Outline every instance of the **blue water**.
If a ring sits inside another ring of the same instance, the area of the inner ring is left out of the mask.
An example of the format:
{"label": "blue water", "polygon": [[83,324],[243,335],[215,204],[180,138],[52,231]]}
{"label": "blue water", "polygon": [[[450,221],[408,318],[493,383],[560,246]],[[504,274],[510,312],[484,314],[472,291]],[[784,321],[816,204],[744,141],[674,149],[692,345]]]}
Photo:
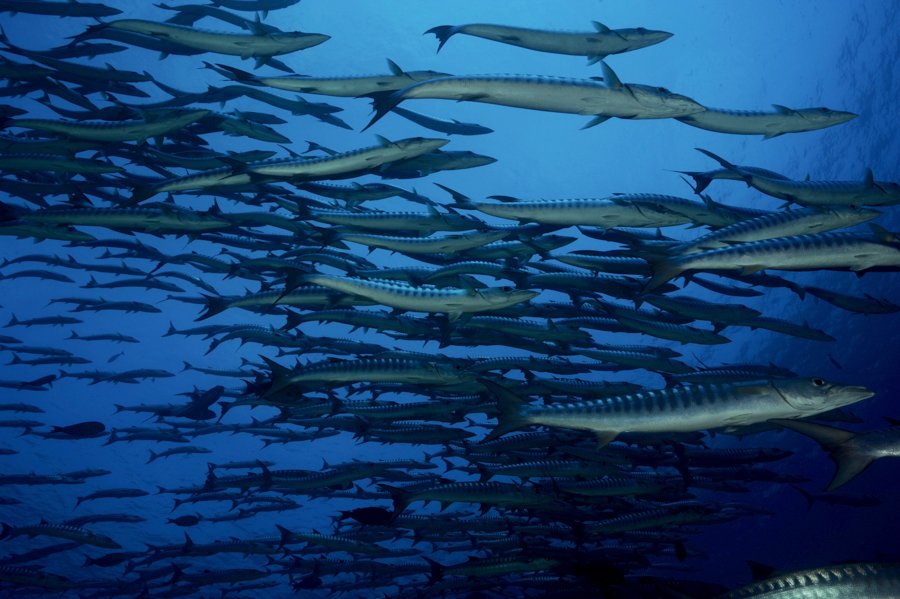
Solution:
{"label": "blue water", "polygon": [[[643,26],[676,34],[662,44],[607,59],[622,80],[663,86],[712,107],[765,110],[774,103],[797,108],[819,106],[856,112],[859,117],[835,128],[768,139],[702,131],[672,120],[629,121],[616,119],[583,131],[588,117],[434,100],[407,102],[404,107],[436,117],[478,123],[495,129],[491,135],[453,138],[446,150],[471,150],[498,159],[486,167],[389,182],[445,203],[449,198],[432,183],[441,183],[478,200],[497,193],[527,199],[605,196],[617,192],[692,195],[675,170],[708,170],[717,166],[693,148],[707,148],[737,164],[765,167],[796,179],[857,180],[871,167],[878,180],[899,180],[900,144],[896,137],[900,6],[892,1],[643,2],[386,2],[305,0],[297,6],[270,13],[266,21],[280,28],[329,34],[328,43],[280,58],[300,75],[339,76],[385,73],[388,58],[409,70],[430,69],[457,74],[513,73],[585,78],[601,74],[582,58],[540,53],[462,35],[452,38],[437,55],[435,39],[421,33],[435,25],[481,22],[566,30],[588,30],[593,19],[612,27]],[[207,355],[208,342],[196,337],[163,337],[171,322],[179,329],[193,326],[200,306],[165,300],[166,292],[128,289],[84,290],[88,271],[57,268],[77,284],[28,279],[0,281],[0,321],[66,314],[66,305],[46,303],[63,295],[142,301],[159,306],[161,314],[77,313],[86,322],[76,326],[1,329],[29,345],[62,347],[93,362],[63,370],[155,368],[177,373],[175,377],[117,385],[60,378],[44,393],[0,389],[0,403],[31,402],[46,414],[0,414],[0,419],[31,416],[52,426],[98,419],[109,429],[150,424],[144,414],[114,413],[114,406],[183,401],[177,394],[220,384],[241,391],[241,381],[181,370],[184,362],[203,367],[238,369],[242,358],[276,357],[275,349],[229,341]],[[52,474],[101,467],[113,473],[73,486],[3,486],[0,493],[22,503],[0,506],[0,521],[18,525],[59,521],[91,513],[122,512],[144,516],[144,524],[95,524],[87,527],[116,539],[128,552],[183,541],[183,530],[168,524],[173,495],[155,494],[157,488],[202,484],[210,461],[266,459],[283,468],[314,469],[355,459],[417,458],[440,447],[359,443],[348,434],[265,448],[249,435],[211,434],[191,442],[213,451],[210,455],[170,457],[147,464],[148,452],[175,446],[143,442],[104,444],[104,438],[72,441],[43,439],[0,427],[0,446],[20,453],[0,458],[0,474]],[[731,587],[748,580],[748,558],[786,569],[849,561],[897,559],[896,464],[885,459],[841,490],[879,497],[881,506],[864,508],[817,505],[809,511],[800,495],[786,484],[752,483],[746,495],[701,495],[707,501],[738,501],[773,513],[704,527],[686,545],[706,557],[652,559],[661,567],[634,572],[703,580]],[[762,330],[727,328],[728,346],[677,346],[689,363],[772,362],[802,374],[871,387],[878,395],[850,409],[864,421],[855,430],[883,428],[882,416],[896,416],[898,315],[860,316],[779,288],[746,302],[765,314],[826,330],[837,342],[807,341]],[[374,133],[392,139],[416,136],[441,137],[392,114],[361,134],[372,108],[366,99],[307,96],[344,108],[338,115],[355,129],[347,131],[241,98],[221,108],[273,112],[289,122],[274,127],[303,152],[307,139],[341,152],[374,144]],[[229,523],[203,523],[188,530],[196,543],[276,535],[276,522],[296,531],[330,531],[338,510],[389,503],[298,497],[301,509]],[[200,67],[203,59],[252,70],[252,62],[225,56],[169,57],[161,61],[150,50],[134,49],[84,62],[150,72],[159,81],[189,93],[225,83],[218,74]],[[796,451],[794,457],[767,467],[810,478],[803,488],[821,492],[834,468],[816,444],[791,432],[756,435],[739,442],[720,435],[708,442],[712,446],[772,446]],[[36,50],[58,46],[92,20],[59,18],[0,14],[0,24],[13,44]],[[786,278],[847,293],[900,301],[896,273],[787,273]],[[81,568],[85,555],[96,557],[104,552],[90,546],[42,560],[48,570],[79,581],[125,578],[122,568]],[[2,258],[40,252],[100,264],[102,251],[1,236]],[[307,335],[345,337],[416,351],[438,352],[437,343],[404,342],[342,326],[307,323],[300,328]],[[708,192],[729,205],[774,209],[782,204],[736,182],[714,182]],[[135,233],[134,237],[166,253],[195,252],[215,256],[221,248],[205,242]],[[186,560],[197,568],[264,567],[265,558],[229,554]],[[77,496],[110,487],[141,487],[152,495],[134,499],[103,499],[74,508]],[[202,324],[244,323],[280,326],[284,319],[231,309]],[[215,150],[281,149],[275,144],[213,134],[205,137]],[[223,295],[241,295],[252,283],[173,266],[201,277]],[[79,335],[119,332],[139,338],[142,343],[117,345],[66,340],[74,329]],[[59,371],[56,367],[3,365],[0,380],[30,380]],[[129,17],[162,20],[170,14],[144,2],[111,1]],[[24,552],[57,540],[21,537],[0,543],[0,555]],[[235,423],[275,416],[274,409],[233,409],[222,422]],[[508,347],[441,349],[450,356],[508,356]],[[273,575],[278,588],[246,591],[243,596],[290,596],[287,576]],[[31,96],[4,99],[36,116],[54,117]],[[173,515],[226,513],[227,503],[180,507]],[[656,387],[663,385],[656,374],[637,371],[610,376]],[[597,342],[648,343],[649,337],[594,333]],[[410,262],[381,249],[367,257],[383,267]],[[183,196],[178,202],[201,211],[213,205],[209,197]],[[877,222],[891,231],[900,228],[896,210],[887,208]],[[372,204],[381,209],[420,209],[396,198]],[[126,100],[137,103],[167,99],[154,85],[140,84],[152,98]],[[449,564],[458,560],[422,544],[423,554]],[[583,236],[564,251],[597,247],[597,242]],[[686,239],[697,233],[679,226],[665,232]],[[100,239],[123,236],[97,228],[84,228]],[[224,210],[250,210],[219,200]],[[3,267],[3,274],[40,264]],[[195,596],[219,596],[212,586]],[[299,596],[327,596],[321,588]],[[203,21],[199,25],[224,30],[226,26]],[[0,360],[10,362],[14,352],[5,349]],[[391,587],[358,596],[397,592]],[[113,275],[97,273],[98,281],[112,281]],[[148,261],[128,262],[149,271]],[[414,587],[424,578],[401,579]],[[283,74],[264,67],[257,73]]]}

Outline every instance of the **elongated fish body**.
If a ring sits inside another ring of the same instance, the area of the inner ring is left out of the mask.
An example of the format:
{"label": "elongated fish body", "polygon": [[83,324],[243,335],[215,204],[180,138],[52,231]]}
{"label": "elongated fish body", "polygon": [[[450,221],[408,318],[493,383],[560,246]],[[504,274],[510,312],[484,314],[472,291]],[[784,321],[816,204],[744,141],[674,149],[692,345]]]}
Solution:
{"label": "elongated fish body", "polygon": [[422,233],[432,233],[438,231],[463,231],[484,228],[485,224],[476,219],[454,214],[403,212],[391,212],[375,210],[360,211],[315,209],[310,211],[310,217],[322,222],[354,228],[397,232],[398,231],[414,231]]}
{"label": "elongated fish body", "polygon": [[[152,194],[165,192],[203,189],[207,187],[243,185],[251,182],[256,178],[279,180],[296,178],[309,180],[333,178],[377,168],[384,164],[426,153],[445,145],[449,140],[420,138],[410,138],[391,142],[386,140],[381,144],[321,158],[268,160],[235,167],[213,169],[163,182],[152,189]],[[148,192],[137,196],[146,197]]]}
{"label": "elongated fish body", "polygon": [[257,76],[225,65],[218,65],[226,72],[222,73],[235,80],[294,92],[341,97],[358,97],[377,92],[396,91],[405,88],[412,83],[430,80],[451,75],[446,73],[433,71],[403,71],[392,66],[392,74],[369,76],[335,77],[311,77],[295,75],[272,77]]}
{"label": "elongated fish body", "polygon": [[30,526],[13,526],[3,523],[0,539],[12,538],[17,536],[26,535],[30,537],[43,536],[66,539],[77,543],[110,549],[119,549],[120,545],[107,536],[89,531],[76,526],[60,525],[44,523]]}
{"label": "elongated fish body", "polygon": [[854,312],[865,314],[884,314],[900,311],[900,306],[897,305],[885,299],[875,298],[867,294],[863,297],[854,296],[812,286],[806,286],[802,289],[807,293],[830,303],[835,306]]}
{"label": "elongated fish body", "polygon": [[[599,226],[607,228],[620,227],[659,227],[686,224],[691,222],[690,218],[680,213],[669,210],[655,210],[651,207],[642,206],[630,200],[637,198],[644,199],[643,194],[635,194],[602,198],[587,198],[491,203],[473,202],[472,206],[480,211],[493,216],[529,222],[567,226],[580,225]],[[669,199],[682,199],[671,196],[657,196],[658,200]]]}
{"label": "elongated fish body", "polygon": [[0,6],[0,12],[18,13],[67,17],[90,17],[95,18],[111,16],[121,14],[121,10],[98,3],[91,3],[70,1],[64,2],[43,1],[37,2],[33,0],[4,0]]}
{"label": "elongated fish body", "polygon": [[760,316],[760,312],[740,304],[723,304],[710,302],[687,296],[650,295],[644,298],[651,304],[658,308],[698,320],[705,320],[715,322],[725,322],[742,321]]}
{"label": "elongated fish body", "polygon": [[746,274],[766,269],[786,270],[847,269],[858,272],[877,267],[893,269],[900,268],[900,244],[887,238],[883,241],[855,234],[829,232],[816,234],[784,237],[738,244],[725,248],[711,250],[669,260],[662,260],[655,265],[654,274],[645,288],[646,292],[686,271],[727,270],[742,269]]}
{"label": "elongated fish body", "polygon": [[125,170],[115,165],[99,161],[46,154],[23,154],[5,155],[0,156],[0,168],[4,171],[50,171],[64,173],[100,173],[121,172]]}
{"label": "elongated fish body", "polygon": [[497,427],[487,438],[494,438],[504,433],[532,424],[592,431],[605,443],[624,432],[687,432],[718,428],[744,426],[777,418],[800,418],[814,415],[871,397],[874,393],[864,387],[838,385],[816,378],[762,380],[723,384],[681,385],[665,389],[570,403],[560,403],[547,406],[527,406],[506,388],[491,381],[479,379],[498,399],[500,413]]}
{"label": "elongated fish body", "polygon": [[181,128],[210,114],[210,110],[192,110],[194,111],[181,112],[151,120],[98,122],[83,121],[79,122],[60,121],[44,119],[13,119],[5,122],[5,127],[20,127],[59,134],[70,138],[104,142],[135,141],[143,141],[152,137],[156,137]]}
{"label": "elongated fish body", "polygon": [[779,105],[774,105],[774,112],[729,110],[706,107],[704,112],[677,118],[683,123],[699,128],[716,132],[747,135],[763,135],[766,140],[784,134],[817,130],[837,125],[856,118],[856,113],[832,110],[824,107],[800,109],[793,109]]}
{"label": "elongated fish body", "polygon": [[873,206],[894,205],[900,202],[900,184],[893,182],[875,180],[871,169],[867,170],[864,181],[820,181],[810,180],[798,181],[785,178],[773,178],[752,172],[745,167],[732,164],[709,151],[697,148],[701,152],[720,163],[724,168],[732,171],[750,186],[767,195],[806,206],[859,206],[864,205]]}
{"label": "elongated fish body", "polygon": [[410,237],[390,236],[356,233],[340,233],[338,239],[357,243],[369,246],[373,248],[382,248],[406,254],[426,254],[433,253],[452,254],[480,247],[486,244],[500,240],[508,236],[509,232],[505,230],[486,232],[448,235],[433,237]]}
{"label": "elongated fish body", "polygon": [[778,421],[776,423],[808,436],[816,441],[827,451],[838,468],[826,491],[831,491],[847,483],[860,474],[876,460],[883,457],[900,457],[900,427],[894,426],[890,428],[858,433],[804,421]]}
{"label": "elongated fish body", "polygon": [[705,110],[703,106],[688,97],[673,93],[664,88],[638,84],[623,84],[611,69],[603,62],[604,85],[593,80],[531,76],[452,76],[415,83],[395,92],[374,95],[373,103],[376,113],[366,129],[405,99],[444,99],[460,101],[471,101],[544,111],[594,116],[587,126],[593,126],[613,117],[629,119],[648,119],[684,116]]}
{"label": "elongated fish body", "polygon": [[438,26],[425,32],[434,34],[439,40],[438,52],[452,35],[463,34],[542,52],[568,55],[585,56],[595,62],[609,55],[622,53],[635,50],[660,43],[674,35],[663,31],[648,30],[642,27],[617,29],[612,30],[598,22],[594,22],[595,30],[590,32],[570,32],[554,31],[489,24],[469,24],[458,26]]}
{"label": "elongated fish body", "polygon": [[591,80],[529,76],[451,76],[414,84],[396,92],[395,97],[399,101],[411,99],[446,99],[460,101],[472,101],[544,111],[635,119],[664,118],[703,111],[703,107],[686,97],[639,84],[628,84],[628,89],[615,89]]}
{"label": "elongated fish body", "polygon": [[272,366],[275,379],[271,393],[293,384],[308,383],[324,383],[336,385],[360,382],[393,382],[446,385],[454,384],[473,380],[474,376],[450,365],[433,362],[424,362],[416,360],[386,359],[373,358],[361,360],[315,363],[287,373],[275,363],[267,359],[267,363]]}
{"label": "elongated fish body", "polygon": [[758,176],[752,176],[743,178],[750,186],[767,195],[806,206],[857,206],[864,205],[875,206],[894,205],[900,202],[900,184],[872,180],[870,171],[865,181],[810,181],[776,180]]}
{"label": "elongated fish body", "polygon": [[275,32],[262,35],[238,33],[225,33],[206,31],[169,23],[163,23],[139,19],[122,19],[95,26],[78,38],[102,37],[104,29],[121,30],[163,40],[198,50],[238,56],[243,58],[268,57],[286,54],[316,46],[330,39],[328,35],[297,32]]}
{"label": "elongated fish body", "polygon": [[855,563],[802,570],[780,575],[750,584],[719,596],[715,599],[848,599],[852,598],[867,599],[891,599],[900,596],[900,564]]}
{"label": "elongated fish body", "polygon": [[[300,0],[216,0],[213,4],[232,10],[254,12],[259,11],[265,13],[271,10],[283,9],[298,4]],[[263,13],[263,18],[267,15]]]}
{"label": "elongated fish body", "polygon": [[755,218],[742,221],[719,229],[690,242],[673,246],[670,251],[676,254],[690,254],[702,251],[730,246],[735,244],[789,236],[819,233],[852,226],[868,221],[881,214],[874,210],[836,206],[828,209],[801,209],[772,212]]}
{"label": "elongated fish body", "polygon": [[384,305],[395,308],[423,312],[447,312],[453,320],[465,312],[479,312],[499,309],[526,301],[538,295],[537,292],[506,287],[469,290],[450,288],[418,287],[377,280],[370,280],[321,274],[314,274],[305,276],[305,281],[314,285],[319,285],[351,295],[363,297]]}
{"label": "elongated fish body", "polygon": [[463,123],[456,120],[448,121],[431,117],[401,108],[395,107],[393,112],[415,123],[432,130],[450,135],[454,134],[461,135],[480,135],[493,132],[492,129],[473,123]]}
{"label": "elongated fish body", "polygon": [[375,169],[384,164],[415,157],[435,150],[447,144],[450,140],[417,137],[398,140],[393,142],[384,140],[378,145],[322,158],[315,158],[302,160],[272,161],[254,164],[249,168],[252,173],[283,178],[327,178],[337,175],[370,169]]}
{"label": "elongated fish body", "polygon": [[178,231],[204,231],[229,228],[233,226],[231,222],[212,215],[180,209],[132,208],[52,208],[42,210],[20,213],[22,218],[30,222],[57,225],[98,226],[112,228],[130,228],[148,231],[173,230]]}

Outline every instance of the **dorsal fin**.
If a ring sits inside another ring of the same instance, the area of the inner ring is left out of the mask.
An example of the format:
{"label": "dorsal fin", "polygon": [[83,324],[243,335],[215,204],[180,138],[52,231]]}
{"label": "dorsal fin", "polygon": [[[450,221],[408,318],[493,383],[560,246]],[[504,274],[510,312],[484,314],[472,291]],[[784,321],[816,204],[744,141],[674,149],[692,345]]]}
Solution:
{"label": "dorsal fin", "polygon": [[616,90],[622,89],[623,85],[621,81],[613,70],[604,61],[600,61],[604,79],[609,87]]}

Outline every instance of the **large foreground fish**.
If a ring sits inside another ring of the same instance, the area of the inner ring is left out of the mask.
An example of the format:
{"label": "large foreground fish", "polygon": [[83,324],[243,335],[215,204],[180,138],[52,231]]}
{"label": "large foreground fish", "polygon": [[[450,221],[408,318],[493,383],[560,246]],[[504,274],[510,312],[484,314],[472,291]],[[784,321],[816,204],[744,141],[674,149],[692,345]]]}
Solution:
{"label": "large foreground fish", "polygon": [[707,384],[685,385],[600,399],[538,406],[524,406],[521,399],[501,385],[485,379],[478,380],[496,396],[499,408],[498,423],[487,439],[533,424],[593,431],[601,444],[607,443],[623,432],[684,432],[726,427],[744,426],[777,418],[788,419],[811,416],[872,397],[874,393],[865,387],[834,384],[819,378],[808,379],[759,380],[726,384]]}
{"label": "large foreground fish", "polygon": [[782,574],[750,584],[720,596],[715,599],[893,599],[900,596],[900,565],[894,564],[856,563],[809,569]]}

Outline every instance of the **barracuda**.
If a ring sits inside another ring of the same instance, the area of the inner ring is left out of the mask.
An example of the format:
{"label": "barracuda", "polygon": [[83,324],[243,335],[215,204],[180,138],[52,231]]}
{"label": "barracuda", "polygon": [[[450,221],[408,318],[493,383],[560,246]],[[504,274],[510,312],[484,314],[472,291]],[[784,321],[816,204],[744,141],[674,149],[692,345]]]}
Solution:
{"label": "barracuda", "polygon": [[445,312],[454,321],[464,313],[495,310],[527,301],[537,296],[538,292],[504,287],[467,290],[451,288],[416,287],[388,282],[320,274],[304,276],[306,282],[315,285],[319,285],[354,296],[359,296],[393,308],[424,312]]}
{"label": "barracuda", "polygon": [[595,116],[586,126],[594,126],[614,117],[628,119],[647,119],[685,116],[705,110],[703,106],[686,96],[675,94],[664,88],[638,84],[626,84],[621,82],[611,68],[602,62],[604,84],[592,80],[527,76],[484,76],[444,77],[413,84],[395,92],[372,93],[375,115],[366,127],[370,127],[395,106],[408,99],[442,99],[479,102],[535,110]]}
{"label": "barracuda", "polygon": [[387,60],[392,74],[388,75],[319,78],[295,75],[276,77],[262,77],[225,65],[216,65],[224,70],[226,75],[237,81],[297,92],[342,97],[360,97],[376,92],[394,91],[402,89],[412,82],[428,81],[437,78],[451,76],[446,73],[431,71],[404,71],[392,61]]}
{"label": "barracuda", "polygon": [[647,302],[658,308],[697,320],[701,320],[713,322],[717,330],[724,327],[724,323],[737,323],[758,317],[762,314],[758,311],[740,304],[723,304],[704,301],[694,297],[684,296],[650,295],[642,298]]}
{"label": "barracuda", "polygon": [[495,316],[475,316],[468,320],[465,326],[469,328],[479,328],[534,339],[564,343],[580,341],[589,343],[591,339],[590,334],[573,327],[562,324],[557,324],[548,319],[545,323],[532,322],[521,319]]}
{"label": "barracuda", "polygon": [[93,26],[75,38],[78,40],[102,38],[107,30],[122,31],[144,35],[155,41],[161,40],[199,51],[239,56],[244,59],[251,58],[261,59],[286,54],[316,46],[330,39],[328,35],[298,32],[272,32],[260,34],[225,33],[206,31],[169,23],[163,23],[139,19],[121,19]]}
{"label": "barracuda", "polygon": [[874,268],[897,269],[900,265],[900,247],[895,236],[877,227],[873,227],[876,237],[870,237],[846,233],[831,232],[770,239],[736,244],[726,248],[710,250],[680,257],[658,259],[654,261],[654,274],[644,289],[645,293],[688,271],[740,270],[742,274],[751,274],[765,269],[786,270],[847,269],[859,272]]}
{"label": "barracuda", "polygon": [[204,320],[229,308],[238,307],[248,309],[269,309],[277,305],[289,305],[306,307],[352,305],[369,305],[376,302],[368,302],[360,298],[337,297],[330,289],[323,286],[311,285],[288,291],[283,289],[252,294],[236,297],[220,297],[204,295],[203,300],[206,305],[204,311],[195,321]]}
{"label": "barracuda", "polygon": [[852,226],[871,220],[881,214],[877,211],[868,209],[859,209],[848,207],[834,207],[826,209],[800,209],[775,212],[739,222],[722,228],[689,242],[672,246],[669,252],[682,255],[730,246],[735,244],[796,235],[821,233]]}
{"label": "barracuda", "polygon": [[805,286],[804,291],[835,306],[842,308],[849,311],[865,314],[884,314],[900,311],[900,306],[888,300],[884,299],[875,298],[867,294],[863,297],[854,296],[812,286]]}
{"label": "barracuda", "polygon": [[533,507],[550,504],[555,501],[554,495],[540,492],[537,488],[506,483],[488,482],[461,482],[457,483],[441,484],[423,488],[401,488],[383,484],[378,485],[380,490],[390,492],[393,501],[395,518],[412,503],[419,501],[438,501],[444,509],[454,502],[477,503],[482,505],[482,514],[492,506]]}
{"label": "barracuda", "polygon": [[590,65],[610,55],[632,51],[660,43],[670,38],[673,34],[663,31],[648,30],[642,27],[632,28],[612,29],[594,20],[594,32],[563,32],[489,24],[469,24],[458,26],[437,26],[425,32],[436,35],[439,42],[438,52],[453,35],[463,34],[499,42],[528,49],[544,52],[588,57]]}
{"label": "barracuda", "polygon": [[633,368],[643,368],[651,371],[680,374],[691,372],[692,368],[686,364],[663,356],[635,351],[586,349],[578,351],[581,355],[601,361],[610,362]]}
{"label": "barracuda", "polygon": [[45,154],[24,154],[0,155],[0,169],[7,171],[49,171],[63,173],[99,173],[122,172],[123,168],[100,161]]}
{"label": "barracuda", "polygon": [[391,231],[413,231],[424,234],[428,234],[439,231],[465,231],[485,228],[485,223],[473,217],[468,217],[453,213],[443,214],[433,210],[427,213],[407,212],[391,212],[375,210],[356,211],[313,209],[308,213],[311,219],[330,224],[347,226],[352,228]]}
{"label": "barracuda", "polygon": [[634,257],[591,254],[595,250],[577,250],[567,254],[556,255],[552,257],[562,263],[600,273],[648,276],[652,274],[650,264],[642,258]]}
{"label": "barracuda", "polygon": [[794,109],[775,104],[773,112],[757,111],[727,110],[707,107],[704,112],[678,118],[679,121],[694,127],[717,132],[746,135],[763,135],[765,139],[770,139],[784,134],[816,130],[838,125],[856,118],[856,113],[837,111],[822,107],[816,108]]}
{"label": "barracuda", "polygon": [[152,232],[159,231],[206,231],[231,228],[233,223],[208,213],[200,213],[180,208],[167,207],[163,208],[51,208],[35,211],[13,211],[22,219],[29,222],[47,225],[97,226],[118,229],[134,229]]}
{"label": "barracuda", "polygon": [[522,201],[501,196],[493,196],[504,201],[498,204],[477,202],[459,203],[460,207],[476,209],[492,216],[528,222],[566,226],[598,226],[606,228],[623,227],[658,227],[691,224],[699,213],[709,211],[707,206],[701,203],[673,196],[650,194],[624,194],[601,198],[584,198],[534,201]]}
{"label": "barracuda", "polygon": [[872,397],[874,393],[864,387],[832,384],[822,379],[802,379],[761,380],[727,384],[705,384],[677,386],[665,389],[573,403],[563,403],[546,406],[525,406],[520,398],[501,385],[485,379],[478,379],[497,399],[500,411],[497,427],[485,438],[492,439],[511,431],[533,424],[593,431],[601,444],[606,444],[622,432],[686,432],[728,427],[740,427],[777,418],[798,418],[811,416]]}
{"label": "barracuda", "polygon": [[210,110],[195,110],[191,111],[180,111],[149,120],[98,122],[83,121],[79,122],[60,121],[44,119],[10,119],[2,122],[2,127],[18,127],[60,134],[69,138],[105,142],[135,141],[143,142],[149,138],[161,136],[180,129],[210,114]]}
{"label": "barracuda", "polygon": [[85,545],[90,545],[110,549],[118,549],[122,546],[107,536],[89,531],[80,527],[64,525],[51,524],[43,522],[37,525],[27,526],[11,526],[5,523],[2,524],[2,532],[0,532],[0,539],[8,539],[23,535],[31,537],[46,536],[65,539]]}
{"label": "barracuda", "polygon": [[783,574],[744,586],[714,599],[822,599],[831,598],[892,599],[900,595],[900,564],[853,563],[802,570]]}
{"label": "barracuda", "polygon": [[392,111],[396,114],[408,120],[431,130],[449,135],[480,135],[492,133],[492,129],[473,123],[464,123],[457,120],[444,120],[431,117],[398,107],[395,107]]}
{"label": "barracuda", "polygon": [[726,344],[731,340],[713,331],[694,327],[686,325],[631,317],[618,312],[615,317],[618,322],[634,331],[638,331],[651,336],[676,341],[683,344],[692,343],[711,345]]}
{"label": "barracuda", "polygon": [[112,16],[121,14],[121,10],[98,3],[88,3],[71,0],[64,2],[43,1],[39,2],[32,0],[4,0],[0,8],[0,12],[4,12],[67,17],[89,17],[96,18]]}
{"label": "barracuda", "polygon": [[267,358],[262,357],[272,371],[272,382],[263,397],[272,395],[289,386],[306,383],[339,386],[360,382],[394,382],[439,385],[451,385],[474,380],[475,376],[457,367],[437,362],[428,362],[413,360],[371,358],[351,361],[329,361],[311,364],[295,370],[290,370]]}
{"label": "barracuda", "polygon": [[723,168],[733,171],[737,175],[748,185],[767,195],[804,206],[829,206],[833,205],[854,206],[868,205],[875,206],[894,205],[900,203],[900,184],[894,182],[876,181],[871,170],[867,169],[864,181],[817,181],[813,180],[797,181],[789,179],[776,179],[756,174],[742,166],[734,165],[709,151],[697,148],[697,150],[720,163]]}
{"label": "barracuda", "polygon": [[390,236],[356,233],[339,233],[336,238],[342,241],[349,241],[375,248],[381,248],[406,254],[426,254],[437,253],[450,255],[477,248],[492,242],[498,241],[508,236],[510,232],[505,230],[477,233],[455,234],[433,237],[410,237]]}
{"label": "barracuda", "polygon": [[377,168],[385,164],[429,152],[447,144],[448,139],[408,138],[392,142],[381,137],[379,145],[319,158],[295,159],[276,159],[245,164],[238,163],[228,167],[209,170],[199,173],[166,181],[146,189],[136,188],[134,197],[139,201],[158,193],[202,189],[215,186],[231,186],[242,185],[261,180],[309,180],[347,177]]}

